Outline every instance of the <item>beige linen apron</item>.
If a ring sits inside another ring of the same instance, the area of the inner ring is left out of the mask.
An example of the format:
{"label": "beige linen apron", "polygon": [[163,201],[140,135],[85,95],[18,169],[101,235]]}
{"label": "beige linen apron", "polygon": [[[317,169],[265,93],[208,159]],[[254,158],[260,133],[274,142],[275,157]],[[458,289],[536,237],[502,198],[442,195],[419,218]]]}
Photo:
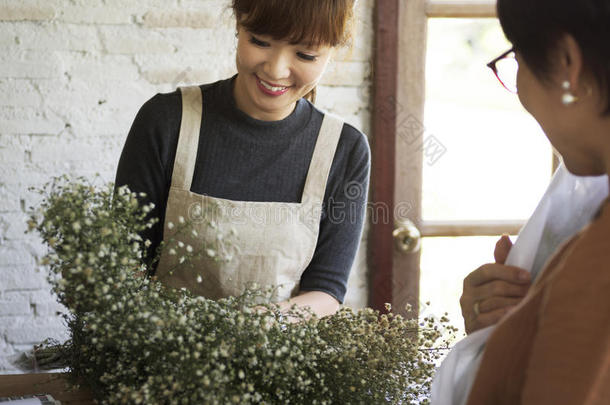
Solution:
{"label": "beige linen apron", "polygon": [[[190,191],[198,149],[202,115],[202,93],[200,87],[181,87],[183,105],[181,126],[166,211],[164,227],[164,239],[165,245],[156,273],[159,280],[166,285],[176,288],[185,288],[198,295],[213,299],[239,295],[254,284],[260,287],[276,286],[272,301],[281,301],[297,294],[301,275],[312,259],[317,242],[322,205],[329,173],[343,125],[342,121],[335,117],[325,114],[313,154],[300,203],[260,202],[234,201],[197,194]],[[192,266],[181,264],[181,258],[197,252],[202,254],[190,262]]]}

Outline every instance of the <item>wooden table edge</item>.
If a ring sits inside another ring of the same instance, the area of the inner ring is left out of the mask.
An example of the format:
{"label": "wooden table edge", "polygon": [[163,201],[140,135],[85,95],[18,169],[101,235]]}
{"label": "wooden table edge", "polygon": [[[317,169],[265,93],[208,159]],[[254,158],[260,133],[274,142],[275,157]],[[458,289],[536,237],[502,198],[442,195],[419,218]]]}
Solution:
{"label": "wooden table edge", "polygon": [[63,373],[36,373],[34,374],[6,374],[0,375],[0,397],[5,397],[24,396],[38,394],[49,394],[56,400],[61,401],[62,405],[73,405],[80,404],[84,405],[95,404],[91,391],[85,387],[73,387],[69,382],[67,374]]}

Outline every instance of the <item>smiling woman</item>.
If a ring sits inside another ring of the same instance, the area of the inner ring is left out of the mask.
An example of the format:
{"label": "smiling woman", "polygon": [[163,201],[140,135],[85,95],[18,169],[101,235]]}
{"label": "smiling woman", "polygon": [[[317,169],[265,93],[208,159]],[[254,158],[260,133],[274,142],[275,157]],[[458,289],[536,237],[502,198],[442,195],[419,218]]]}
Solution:
{"label": "smiling woman", "polygon": [[[236,17],[238,34],[237,65],[239,74],[236,82],[235,93],[237,103],[239,108],[260,108],[255,114],[261,114],[269,120],[280,119],[288,115],[294,103],[302,97],[315,102],[315,87],[325,69],[335,47],[347,45],[352,38],[353,0],[343,0],[331,2],[302,2],[233,0],[233,9]],[[274,96],[279,96],[286,93],[290,94],[281,100],[273,100]],[[289,71],[293,71],[292,83],[287,81]],[[260,96],[258,90],[272,98]],[[279,118],[273,116],[274,109]]]}
{"label": "smiling woman", "polygon": [[237,63],[238,75],[236,79],[234,92],[237,106],[243,111],[254,118],[267,121],[280,120],[289,115],[294,108],[297,101],[313,91],[326,67],[331,55],[331,47],[324,45],[292,44],[284,40],[275,40],[268,35],[256,35],[246,30],[243,26],[239,25],[238,30]]}
{"label": "smiling woman", "polygon": [[[229,79],[155,96],[142,107],[132,126],[119,163],[116,183],[146,194],[146,201],[156,204],[152,214],[162,219],[159,224],[141,235],[150,244],[147,262],[151,273],[168,286],[188,289],[209,299],[240,295],[248,285],[277,286],[277,294],[271,299],[286,308],[292,305],[308,307],[319,316],[334,313],[344,299],[348,277],[360,241],[367,197],[370,154],[366,138],[359,130],[316,108],[312,103],[317,85],[335,48],[350,42],[354,0],[313,0],[305,2],[234,0],[232,6],[235,15],[238,40],[236,56],[237,75]],[[213,245],[220,234],[232,235],[227,242],[233,250],[229,262],[210,257],[198,258],[189,269],[175,269],[190,253],[169,242],[185,218],[195,231],[180,239],[185,246],[198,247]],[[340,222],[326,212],[329,208],[343,207],[346,214]],[[213,215],[202,209],[203,217],[194,218],[192,207],[217,207]],[[161,253],[159,262],[154,255],[162,241],[166,242],[168,254]],[[207,226],[213,219],[214,227]]]}

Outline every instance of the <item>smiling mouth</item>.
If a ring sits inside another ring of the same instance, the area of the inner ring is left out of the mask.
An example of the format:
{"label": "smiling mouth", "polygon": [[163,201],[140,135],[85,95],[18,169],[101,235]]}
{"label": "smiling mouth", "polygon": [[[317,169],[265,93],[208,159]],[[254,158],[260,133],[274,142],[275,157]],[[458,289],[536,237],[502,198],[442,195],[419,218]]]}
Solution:
{"label": "smiling mouth", "polygon": [[261,79],[257,76],[256,77],[257,81],[266,89],[270,91],[275,93],[282,92],[288,89],[291,86],[282,86],[274,84],[269,83]]}

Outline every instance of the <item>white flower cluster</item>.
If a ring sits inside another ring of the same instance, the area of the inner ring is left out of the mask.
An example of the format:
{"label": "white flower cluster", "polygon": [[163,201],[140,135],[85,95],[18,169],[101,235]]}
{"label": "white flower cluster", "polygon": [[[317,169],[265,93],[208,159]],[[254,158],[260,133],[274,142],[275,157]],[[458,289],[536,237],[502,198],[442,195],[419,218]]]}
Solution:
{"label": "white flower cluster", "polygon": [[[112,186],[99,191],[83,182],[57,181],[43,191],[47,197],[41,210],[30,219],[30,227],[38,230],[51,249],[44,261],[56,277],[50,278],[60,299],[72,312],[68,319],[72,339],[64,350],[71,371],[109,404],[336,404],[421,403],[427,392],[438,352],[419,348],[432,347],[441,334],[432,321],[423,326],[394,315],[382,315],[369,309],[355,312],[347,308],[332,316],[320,319],[293,309],[286,318],[297,319],[296,323],[284,324],[275,305],[259,303],[270,296],[270,290],[249,290],[241,296],[215,301],[191,295],[188,291],[165,288],[153,279],[142,277],[142,249],[148,244],[139,235],[154,222],[146,220],[151,206],[140,207],[138,196],[122,187],[113,193]],[[218,252],[210,247],[194,247],[180,242],[168,253],[190,255],[200,251],[212,256]]]}

